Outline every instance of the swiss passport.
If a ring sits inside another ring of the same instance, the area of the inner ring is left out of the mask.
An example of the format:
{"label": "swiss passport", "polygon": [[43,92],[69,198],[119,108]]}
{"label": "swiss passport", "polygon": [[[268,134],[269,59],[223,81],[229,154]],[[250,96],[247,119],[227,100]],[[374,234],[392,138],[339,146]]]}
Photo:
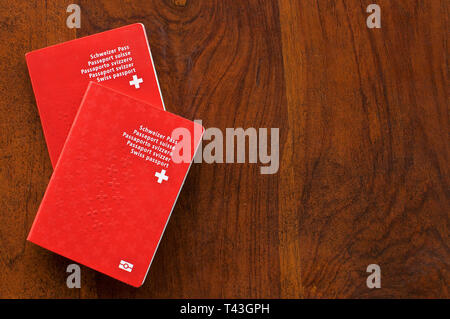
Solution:
{"label": "swiss passport", "polygon": [[27,53],[26,59],[33,88],[50,157],[53,167],[56,163],[89,82],[92,81],[120,91],[126,94],[149,103],[160,109],[165,109],[159,86],[145,30],[142,24],[138,23],[66,42]]}
{"label": "swiss passport", "polygon": [[204,129],[198,124],[102,85],[91,81],[85,94],[49,183],[28,237],[29,241],[86,266],[136,287],[143,283],[187,174],[195,152],[200,144]]}

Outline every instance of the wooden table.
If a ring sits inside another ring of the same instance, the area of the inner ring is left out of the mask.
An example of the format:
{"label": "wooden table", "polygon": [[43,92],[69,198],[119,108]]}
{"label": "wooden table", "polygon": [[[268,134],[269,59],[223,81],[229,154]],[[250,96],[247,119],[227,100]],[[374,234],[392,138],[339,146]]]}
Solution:
{"label": "wooden table", "polygon": [[[81,7],[81,29],[66,28],[66,8],[72,1],[7,1],[0,1],[0,95],[0,298],[89,298],[150,297],[225,298],[241,297],[298,298],[449,297],[449,120],[448,97],[448,1],[339,0],[217,1],[170,0],[158,1],[76,1]],[[82,266],[82,289],[68,289],[66,267],[72,262],[25,241],[52,172],[24,56],[29,51],[135,22],[145,23],[167,109],[190,119],[202,119],[205,127],[230,128],[280,128],[280,168],[276,175],[260,175],[259,164],[193,164],[144,286],[137,290]],[[366,6],[376,2],[381,8],[381,29],[369,29],[366,25]],[[366,285],[368,264],[378,264],[381,268],[381,289],[369,289]]]}

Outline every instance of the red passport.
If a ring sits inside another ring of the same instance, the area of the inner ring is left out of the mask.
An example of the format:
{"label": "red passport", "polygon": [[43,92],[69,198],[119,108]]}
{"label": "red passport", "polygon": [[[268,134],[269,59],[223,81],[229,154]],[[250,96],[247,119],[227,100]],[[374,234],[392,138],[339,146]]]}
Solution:
{"label": "red passport", "polygon": [[179,193],[203,134],[203,126],[101,85],[91,82],[88,87],[46,191],[29,234],[28,240],[47,249],[136,287],[143,283]]}
{"label": "red passport", "polygon": [[64,143],[89,82],[93,81],[118,90],[126,94],[150,103],[164,110],[164,106],[144,26],[138,23],[55,45],[31,52],[26,54],[26,59],[48,149],[53,167],[55,166]]}

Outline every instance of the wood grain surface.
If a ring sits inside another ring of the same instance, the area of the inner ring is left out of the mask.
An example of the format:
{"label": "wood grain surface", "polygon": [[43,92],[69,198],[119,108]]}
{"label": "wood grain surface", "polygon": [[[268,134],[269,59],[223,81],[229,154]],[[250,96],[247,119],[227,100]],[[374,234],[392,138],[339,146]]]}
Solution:
{"label": "wood grain surface", "polygon": [[[444,0],[343,0],[213,1],[175,0],[153,1],[65,1],[47,0],[22,1],[0,0],[0,23],[0,229],[0,297],[5,298],[322,298],[448,298],[450,262],[449,239],[449,177],[448,38],[449,2]],[[69,289],[66,285],[66,268],[71,261],[33,245],[25,240],[52,172],[24,56],[29,51],[135,22],[142,22],[146,27],[167,110],[190,119],[202,119],[204,127],[280,128],[280,169],[276,175],[260,175],[259,164],[193,164],[144,286],[137,290],[82,266],[82,289]],[[368,289],[366,267],[372,263],[381,265],[382,289]],[[73,2],[81,5],[81,29],[68,29],[66,7]],[[368,29],[366,8],[372,2],[381,6],[381,29]]]}

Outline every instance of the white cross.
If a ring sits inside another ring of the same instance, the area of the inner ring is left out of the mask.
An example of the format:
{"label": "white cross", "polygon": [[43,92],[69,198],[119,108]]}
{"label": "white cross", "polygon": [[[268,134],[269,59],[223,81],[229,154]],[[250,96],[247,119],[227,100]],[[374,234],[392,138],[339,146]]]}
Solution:
{"label": "white cross", "polygon": [[129,81],[130,86],[134,85],[136,89],[140,88],[140,83],[143,83],[143,79],[141,78],[139,78],[135,75],[133,75],[133,80]]}
{"label": "white cross", "polygon": [[156,171],[155,176],[158,177],[158,181],[157,182],[161,184],[163,179],[164,180],[166,181],[168,180],[168,176],[165,175],[166,171],[167,170],[162,169],[161,172],[157,172]]}

